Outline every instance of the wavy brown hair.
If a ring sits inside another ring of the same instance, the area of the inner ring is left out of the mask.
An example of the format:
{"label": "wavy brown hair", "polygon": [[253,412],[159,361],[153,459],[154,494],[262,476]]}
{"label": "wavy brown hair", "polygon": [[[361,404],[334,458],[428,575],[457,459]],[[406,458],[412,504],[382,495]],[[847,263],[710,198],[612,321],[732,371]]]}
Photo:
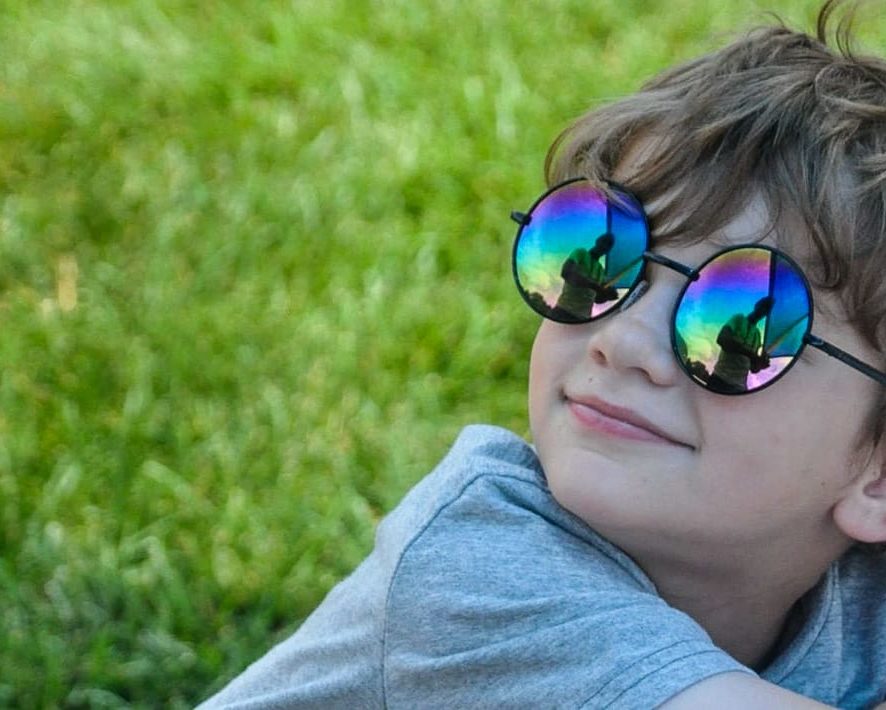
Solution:
{"label": "wavy brown hair", "polygon": [[[632,157],[630,174],[621,181],[645,203],[657,198],[663,206],[649,217],[656,241],[699,241],[734,218],[756,193],[766,200],[778,243],[796,251],[814,288],[838,294],[851,324],[881,353],[881,369],[886,351],[886,60],[852,53],[849,32],[855,5],[846,8],[834,32],[833,47],[828,40],[840,0],[828,0],[819,12],[816,36],[792,30],[782,23],[753,30],[719,50],[662,72],[633,95],[585,114],[559,136],[548,153],[545,170],[549,185],[579,175],[600,182],[612,176],[634,146],[643,143],[639,158]],[[886,396],[883,392],[862,434],[869,442],[880,443],[886,422]],[[797,235],[797,219],[805,228]]]}

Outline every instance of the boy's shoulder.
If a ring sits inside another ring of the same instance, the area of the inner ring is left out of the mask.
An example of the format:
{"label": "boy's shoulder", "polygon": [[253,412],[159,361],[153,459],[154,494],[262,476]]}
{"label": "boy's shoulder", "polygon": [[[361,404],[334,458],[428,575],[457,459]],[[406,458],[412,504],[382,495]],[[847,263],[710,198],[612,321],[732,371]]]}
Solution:
{"label": "boy's shoulder", "polygon": [[381,522],[378,529],[375,552],[384,546],[400,547],[412,545],[424,532],[427,527],[446,515],[453,505],[463,498],[472,496],[473,488],[484,481],[498,481],[498,487],[505,488],[516,484],[540,489],[545,487],[543,472],[533,449],[527,442],[509,430],[490,425],[475,424],[464,427],[450,449],[434,469],[414,486]]}
{"label": "boy's shoulder", "polygon": [[397,555],[414,546],[427,534],[428,528],[457,522],[459,512],[468,500],[483,499],[484,504],[493,505],[498,501],[512,497],[515,490],[535,495],[543,506],[546,486],[542,469],[533,449],[527,442],[513,432],[496,426],[476,424],[465,427],[460,433],[451,448],[433,470],[413,487],[400,502],[380,523],[376,539],[376,553],[381,549],[389,549]]}
{"label": "boy's shoulder", "polygon": [[207,706],[218,707],[235,700],[262,698],[263,703],[299,707],[471,707],[481,706],[610,707],[654,707],[696,681],[714,674],[743,668],[711,644],[706,634],[687,616],[666,606],[644,574],[627,557],[553,500],[532,447],[515,434],[495,427],[467,427],[435,470],[419,483],[379,525],[375,548],[354,573],[334,589],[297,632],[249,669]]}
{"label": "boy's shoulder", "polygon": [[441,567],[441,552],[457,548],[459,559],[477,565],[508,560],[515,566],[522,567],[541,551],[550,564],[556,560],[587,569],[590,574],[605,566],[605,574],[623,577],[636,587],[655,594],[654,588],[645,575],[627,556],[554,500],[533,447],[514,433],[499,427],[487,425],[472,425],[464,428],[448,453],[431,473],[410,491],[379,527],[376,551],[390,543],[403,558],[397,566],[396,574],[401,576],[403,563],[414,562],[428,549],[431,564]]}
{"label": "boy's shoulder", "polygon": [[381,523],[380,530],[396,526],[402,535],[403,526],[421,528],[445,512],[456,501],[472,494],[471,488],[484,481],[497,481],[500,488],[527,486],[542,490],[546,488],[544,475],[533,447],[515,433],[494,425],[474,424],[462,429],[452,446],[431,472],[415,485]]}
{"label": "boy's shoulder", "polygon": [[629,558],[553,500],[532,447],[511,432],[482,425],[465,429],[442,463],[414,489],[380,526],[375,555],[393,553],[382,565],[391,570],[384,606],[384,693],[391,705],[409,705],[426,696],[428,678],[434,678],[434,697],[441,706],[467,706],[490,699],[502,705],[605,706],[617,701],[652,707],[692,682],[718,672],[743,669],[711,644],[706,634],[689,618],[666,605],[646,576]]}
{"label": "boy's shoulder", "polygon": [[508,429],[488,424],[472,424],[463,428],[449,450],[430,474],[416,488],[424,486],[452,489],[461,483],[468,485],[477,478],[487,476],[511,478],[544,485],[544,475],[534,448],[524,439]]}

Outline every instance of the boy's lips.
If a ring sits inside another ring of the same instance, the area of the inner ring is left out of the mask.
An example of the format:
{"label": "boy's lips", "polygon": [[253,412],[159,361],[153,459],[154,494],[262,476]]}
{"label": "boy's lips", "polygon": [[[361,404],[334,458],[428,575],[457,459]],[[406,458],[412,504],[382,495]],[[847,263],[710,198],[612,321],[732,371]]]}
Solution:
{"label": "boy's lips", "polygon": [[692,445],[680,440],[645,417],[627,408],[611,404],[593,396],[571,395],[564,392],[564,397],[572,413],[582,424],[611,435],[632,440],[666,443],[692,449]]}

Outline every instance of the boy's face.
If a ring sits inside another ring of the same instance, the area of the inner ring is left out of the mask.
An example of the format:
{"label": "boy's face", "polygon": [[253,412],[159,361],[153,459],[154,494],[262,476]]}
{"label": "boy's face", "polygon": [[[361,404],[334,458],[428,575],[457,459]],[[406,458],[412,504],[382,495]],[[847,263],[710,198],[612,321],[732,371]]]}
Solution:
{"label": "boy's face", "polygon": [[[670,316],[685,277],[652,263],[646,272],[651,286],[629,309],[586,325],[566,325],[544,320],[535,339],[530,367],[529,408],[533,438],[553,494],[561,504],[636,557],[677,556],[687,561],[709,560],[722,552],[765,550],[784,556],[808,554],[833,558],[849,544],[833,521],[832,510],[859,469],[858,434],[878,388],[860,373],[809,347],[790,372],[769,388],[734,397],[711,393],[689,380],[677,364],[670,342]],[[655,250],[692,267],[727,245],[758,240],[769,221],[758,200],[707,242],[690,246],[669,246]],[[816,292],[815,334],[873,363],[879,358],[849,326],[821,310],[828,300]]]}

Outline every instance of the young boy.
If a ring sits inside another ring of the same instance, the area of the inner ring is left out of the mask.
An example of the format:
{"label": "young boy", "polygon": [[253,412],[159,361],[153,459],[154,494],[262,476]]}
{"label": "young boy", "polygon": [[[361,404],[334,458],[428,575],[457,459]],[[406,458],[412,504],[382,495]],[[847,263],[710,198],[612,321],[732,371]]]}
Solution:
{"label": "young boy", "polygon": [[[818,39],[780,27],[760,29],[720,50],[662,74],[632,97],[587,114],[557,140],[546,161],[550,189],[519,222],[513,267],[521,295],[543,317],[531,357],[529,396],[533,448],[506,430],[468,427],[439,466],[380,524],[374,551],[289,638],[206,703],[206,707],[475,707],[702,708],[874,707],[886,699],[886,555],[873,546],[886,540],[886,373],[886,61],[837,55],[824,45],[830,1],[819,18]],[[723,327],[750,313],[728,347],[740,342],[757,365],[727,386],[712,372],[723,350]],[[597,255],[590,287],[563,266],[573,253],[601,242],[608,247]]]}

